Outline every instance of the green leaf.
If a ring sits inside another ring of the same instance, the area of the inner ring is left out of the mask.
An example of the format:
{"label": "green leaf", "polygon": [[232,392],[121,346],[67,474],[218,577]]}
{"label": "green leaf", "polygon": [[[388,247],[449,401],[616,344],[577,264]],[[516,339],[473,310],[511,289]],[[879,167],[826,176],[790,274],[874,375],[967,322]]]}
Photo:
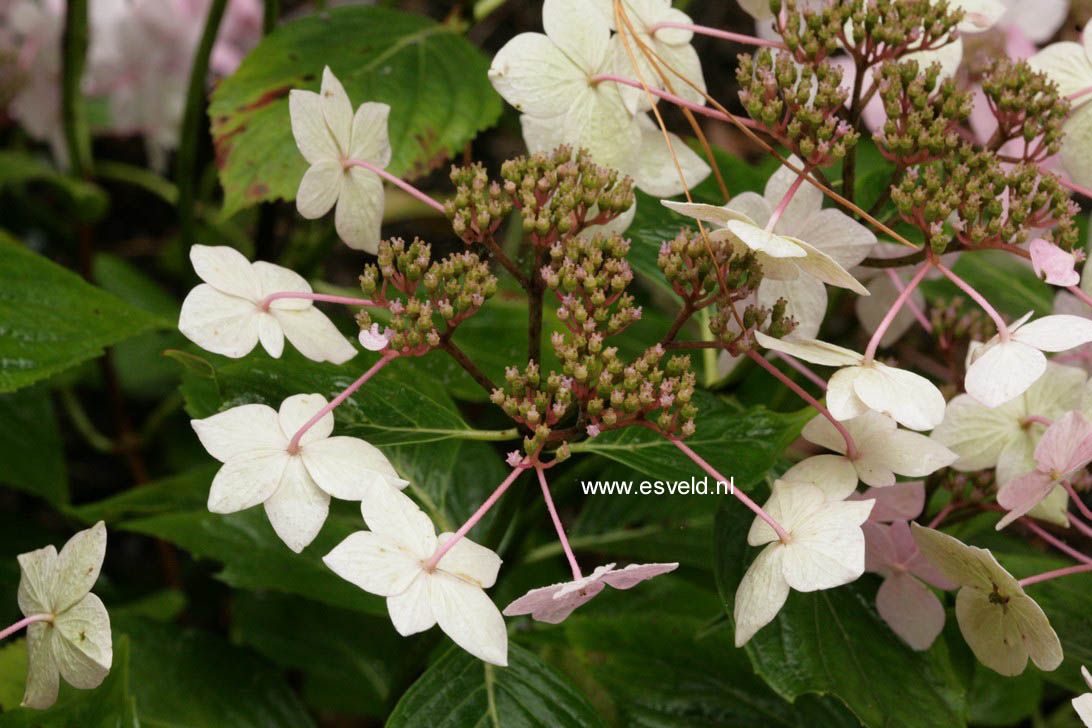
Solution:
{"label": "green leaf", "polygon": [[[699,408],[695,434],[685,440],[686,444],[706,460],[726,478],[733,478],[735,487],[746,488],[761,479],[814,413],[810,408],[786,414],[772,412],[761,406],[741,411],[734,410],[714,395],[698,391],[693,400]],[[665,438],[645,428],[632,427],[615,431],[609,431],[572,447],[573,452],[585,452],[603,455],[634,469],[654,480],[687,479],[696,474],[700,483],[705,473],[674,445]],[[717,488],[710,477],[706,486],[713,491]]]}
{"label": "green leaf", "polygon": [[10,237],[0,233],[0,392],[14,391],[101,354],[104,348],[164,323],[160,318],[125,303],[114,296],[90,285],[74,273],[30,251]]}
{"label": "green leaf", "polygon": [[1017,677],[1005,677],[976,662],[968,696],[967,717],[971,723],[986,726],[1008,726],[1032,716],[1038,709],[1043,696],[1043,675],[1031,667]]}
{"label": "green leaf", "polygon": [[[842,700],[866,727],[873,728],[896,726],[930,728],[934,726],[963,727],[966,701],[963,685],[951,663],[945,642],[938,639],[927,652],[914,652],[889,629],[873,608],[877,580],[866,576],[849,586],[808,593],[792,591],[777,617],[757,633],[745,647],[755,670],[778,694],[791,701],[807,693],[830,694]],[[746,567],[759,551],[748,547],[746,537],[753,515],[737,503],[723,500],[716,519],[715,574],[728,619],[732,622],[735,594]]]}
{"label": "green leaf", "polygon": [[68,497],[67,475],[63,447],[52,400],[49,391],[41,386],[14,393],[0,395],[0,462],[5,463],[0,473],[0,482],[40,497],[54,505],[64,503]]}
{"label": "green leaf", "polygon": [[22,697],[22,681],[26,677],[27,663],[25,639],[9,645],[0,650],[0,675],[2,679],[0,691],[0,705],[5,711],[0,717],[0,728],[114,728],[137,728],[154,724],[138,720],[135,701],[130,692],[130,641],[126,635],[115,636],[112,669],[100,686],[92,690],[77,690],[62,680],[57,702],[45,711],[17,707]]}
{"label": "green leaf", "polygon": [[566,678],[525,649],[509,643],[508,667],[500,668],[481,661],[457,647],[453,647],[439,660],[404,694],[386,723],[386,728],[459,728],[482,725],[494,728],[594,728],[606,725],[587,700]]}
{"label": "green leaf", "polygon": [[212,96],[209,112],[221,183],[225,191],[224,212],[229,215],[248,205],[277,198],[292,200],[307,165],[295,146],[289,122],[288,93],[293,88],[318,90],[324,65],[329,65],[346,89],[354,108],[370,100],[391,105],[388,131],[394,153],[388,171],[398,176],[417,177],[441,166],[449,156],[498,119],[502,107],[487,78],[488,60],[450,25],[439,25],[421,16],[378,7],[340,7],[282,23],[252,50],[234,74],[219,84]]}
{"label": "green leaf", "polygon": [[104,191],[96,185],[73,176],[62,174],[41,158],[22,152],[10,150],[0,150],[0,189],[30,183],[50,187],[62,193],[71,210],[81,222],[92,223],[101,218],[108,206],[108,198]]}

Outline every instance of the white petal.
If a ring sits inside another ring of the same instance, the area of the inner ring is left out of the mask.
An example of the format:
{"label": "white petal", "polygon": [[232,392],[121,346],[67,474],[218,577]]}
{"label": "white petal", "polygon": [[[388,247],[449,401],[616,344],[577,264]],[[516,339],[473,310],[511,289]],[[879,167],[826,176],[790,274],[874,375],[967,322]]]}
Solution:
{"label": "white petal", "polygon": [[792,530],[793,540],[784,548],[783,573],[791,588],[801,591],[811,591],[836,587],[856,579],[864,572],[865,541],[860,525],[866,520],[872,506],[872,501],[847,501],[839,503],[830,503]]}
{"label": "white petal", "polygon": [[842,268],[848,269],[861,263],[878,240],[870,230],[839,210],[832,208],[827,208],[814,213],[805,219],[797,230],[786,233],[802,239],[831,258]]}
{"label": "white petal", "polygon": [[740,648],[749,641],[757,631],[774,619],[787,599],[789,592],[789,586],[782,574],[783,547],[778,544],[770,544],[759,555],[748,569],[741,580],[736,592],[733,616],[735,624],[735,645]]}
{"label": "white petal", "polygon": [[291,125],[296,144],[304,158],[312,165],[324,161],[336,161],[340,155],[340,150],[326,123],[322,113],[322,101],[319,94],[311,91],[292,89],[289,94],[289,106]]}
{"label": "white petal", "polygon": [[78,532],[72,536],[59,553],[56,562],[56,579],[54,587],[52,612],[60,613],[78,602],[91,590],[98,578],[105,554],[107,535],[104,522],[99,521],[93,527]]}
{"label": "white petal", "polygon": [[740,213],[748,219],[760,226],[765,226],[772,214],[773,208],[763,196],[754,191],[745,191],[734,196],[723,208]]}
{"label": "white petal", "polygon": [[507,666],[507,633],[502,615],[482,589],[443,572],[435,571],[429,580],[430,602],[438,625],[454,642],[468,652],[484,661],[501,666]]}
{"label": "white petal", "polygon": [[57,552],[53,544],[43,548],[18,555],[17,560],[21,573],[17,595],[18,605],[24,616],[54,612],[54,592],[57,569]]}
{"label": "white petal", "polygon": [[810,339],[817,336],[827,309],[827,293],[824,283],[805,273],[794,280],[782,281],[764,278],[759,287],[757,301],[760,305],[772,308],[779,298],[784,298],[787,302],[785,313],[796,321],[797,325],[788,336],[794,339]]}
{"label": "white petal", "polygon": [[264,503],[266,514],[275,532],[290,549],[297,553],[310,544],[321,529],[329,510],[330,496],[316,486],[299,457],[292,457],[285,469],[280,486]]}
{"label": "white petal", "polygon": [[[1085,103],[1070,115],[1062,130],[1064,134],[1059,159],[1063,168],[1074,182],[1086,188],[1092,185],[1092,104]],[[1086,96],[1081,98],[1087,99],[1090,97]]]}
{"label": "white petal", "polygon": [[361,511],[368,528],[373,532],[384,535],[402,545],[419,559],[426,559],[434,553],[437,542],[434,526],[429,518],[410,498],[400,491],[393,488],[376,490],[368,499],[361,502]]}
{"label": "white petal", "polygon": [[314,361],[341,364],[353,358],[357,353],[356,348],[318,308],[312,306],[298,311],[281,311],[274,309],[271,312],[277,319],[286,337],[301,354]]}
{"label": "white petal", "polygon": [[1044,352],[1057,352],[1066,350],[1092,341],[1092,320],[1081,316],[1065,315],[1048,315],[1024,325],[1012,333],[1012,339],[1034,347]]}
{"label": "white petal", "polygon": [[352,167],[342,175],[341,186],[335,212],[335,227],[340,237],[349,247],[375,254],[378,250],[384,203],[384,194],[381,179],[374,173],[359,167]]}
{"label": "white petal", "polygon": [[544,0],[542,11],[543,25],[546,35],[578,66],[589,75],[599,72],[606,61],[610,37],[609,24],[601,14],[587,11],[586,0]]}
{"label": "white petal", "polygon": [[297,211],[306,219],[317,219],[327,214],[337,201],[343,172],[342,164],[336,160],[320,160],[308,168],[301,179],[296,196]]}
{"label": "white petal", "polygon": [[418,557],[402,548],[399,543],[387,536],[367,531],[358,531],[348,536],[323,557],[323,562],[340,577],[370,593],[387,597],[395,596],[403,593],[423,574]]}
{"label": "white petal", "polygon": [[208,501],[208,508],[210,512],[223,514],[237,512],[266,501],[278,488],[290,458],[284,449],[269,450],[253,450],[231,458],[217,472],[211,485]]}
{"label": "white petal", "polygon": [[268,312],[258,314],[258,322],[259,340],[267,353],[274,358],[279,358],[283,352],[284,342],[284,332],[276,318]]}
{"label": "white petal", "polygon": [[[1022,476],[1036,469],[1036,464],[1034,454],[1035,445],[1041,434],[1022,430],[1019,435],[1014,437],[1006,443],[997,459],[995,478],[996,482],[1002,485],[1014,479]],[[1032,424],[1032,428],[1041,427]]]}
{"label": "white petal", "polygon": [[[1092,85],[1092,63],[1081,44],[1069,40],[1048,45],[1027,60],[1033,70],[1046,74],[1050,80],[1057,84],[1059,96],[1067,96]],[[1029,7],[1033,7],[1033,3],[1026,3]],[[1078,103],[1083,100],[1088,99],[1078,99]]]}
{"label": "white petal", "polygon": [[[309,283],[297,273],[284,267],[263,261],[257,261],[251,266],[258,279],[262,298],[275,293],[290,292],[311,293],[312,289]],[[275,310],[298,310],[308,308],[313,305],[311,300],[304,298],[280,298],[271,302],[269,308]]]}
{"label": "white petal", "polygon": [[522,133],[525,143],[532,154],[539,153],[548,153],[565,142],[562,125],[557,118],[544,118],[534,117],[528,114],[522,114],[520,118]]}
{"label": "white petal", "polygon": [[806,241],[798,238],[790,238],[794,243],[806,251],[807,257],[803,260],[793,260],[803,271],[830,285],[848,289],[863,296],[869,295],[868,290],[830,256]]}
{"label": "white petal", "polygon": [[[464,537],[448,550],[437,565],[439,569],[479,587],[488,588],[494,585],[502,561],[498,555],[491,550]],[[454,534],[446,531],[438,536],[438,546],[443,546]]]}
{"label": "white petal", "polygon": [[945,610],[936,596],[917,579],[906,573],[890,575],[883,583],[877,593],[876,600],[877,611],[885,621],[912,649],[921,651],[929,648],[943,628],[945,620]]}
{"label": "white petal", "polygon": [[[948,534],[912,522],[911,531],[914,539],[923,557],[947,579],[956,584],[976,590],[992,590],[995,583],[988,561],[995,561],[989,552],[980,548],[966,545]],[[1011,575],[1006,583],[1013,582]]]}
{"label": "white petal", "polygon": [[287,446],[288,440],[281,430],[276,411],[264,404],[249,404],[235,407],[204,419],[192,420],[191,425],[205,449],[214,457],[222,462],[251,451],[282,449]]}
{"label": "white petal", "polygon": [[392,153],[388,133],[388,122],[390,106],[384,103],[366,102],[358,108],[353,118],[349,156],[354,159],[358,159],[369,162],[378,167],[385,169],[390,162]]}
{"label": "white petal", "polygon": [[564,141],[578,148],[586,148],[596,163],[626,172],[631,171],[637,163],[641,148],[641,131],[639,126],[623,105],[620,94],[614,84],[603,83],[593,87],[584,87],[561,119]]}
{"label": "white petal", "polygon": [[[704,180],[711,171],[706,162],[676,135],[669,132],[670,150],[661,130],[646,114],[638,118],[641,133],[640,150],[634,173],[635,184],[645,192],[656,197],[670,197],[695,186]],[[674,160],[677,159],[686,183],[684,187]],[[671,154],[673,149],[675,158]]]}
{"label": "white petal", "polygon": [[603,575],[602,580],[614,588],[623,590],[632,588],[637,584],[659,575],[673,571],[679,566],[678,562],[668,563],[630,564],[622,569],[609,571]]}
{"label": "white petal", "polygon": [[913,477],[925,476],[950,465],[958,458],[956,454],[938,442],[918,433],[904,430],[893,430],[871,441],[867,458],[880,462],[896,474]]}
{"label": "white petal", "polygon": [[[816,455],[799,462],[783,474],[779,480],[791,483],[806,483],[819,489],[828,502],[842,501],[855,491],[857,483],[857,476],[853,464],[843,457],[836,455]],[[841,437],[835,430],[835,434],[841,442]]]}
{"label": "white petal", "polygon": [[[797,236],[805,220],[820,210],[823,200],[823,192],[813,185],[804,180],[799,186],[781,216],[775,228],[777,232],[787,235]],[[781,164],[769,178],[765,186],[763,196],[772,211],[778,206],[789,189],[799,177],[800,174]],[[801,160],[793,154],[787,160],[798,168],[802,167]]]}
{"label": "white petal", "polygon": [[969,395],[961,394],[948,403],[944,419],[931,433],[931,437],[957,454],[959,459],[951,465],[959,470],[968,471],[979,470],[996,466],[1001,452],[1007,443],[1021,434],[1020,415],[1012,415],[1010,407],[988,408]]}
{"label": "white petal", "polygon": [[1036,667],[1044,671],[1052,671],[1058,668],[1063,660],[1063,650],[1058,637],[1045,614],[1036,602],[1028,596],[1022,594],[1019,598],[1013,598],[1010,602],[1011,610],[1018,621],[1020,633],[1028,653]]}
{"label": "white petal", "polygon": [[359,501],[369,497],[375,489],[391,487],[404,488],[409,482],[399,477],[387,458],[374,446],[361,439],[344,436],[337,436],[315,441],[301,448],[301,456],[311,476],[319,487],[332,496],[340,499]]}
{"label": "white petal", "polygon": [[774,258],[803,258],[807,256],[807,251],[793,240],[787,237],[769,232],[758,226],[739,220],[730,220],[725,227],[740,241],[750,249],[758,253]]}
{"label": "white petal", "polygon": [[855,394],[870,408],[889,415],[905,427],[915,430],[929,430],[935,427],[944,419],[945,401],[937,387],[920,375],[874,362],[872,367],[864,367],[853,383]]}
{"label": "white petal", "polygon": [[744,213],[729,208],[700,203],[687,203],[668,200],[661,200],[662,205],[682,215],[723,227],[732,221],[741,221],[754,225],[753,221]]}
{"label": "white petal", "polygon": [[776,339],[756,330],[755,334],[757,342],[764,347],[785,353],[815,364],[844,367],[859,364],[863,358],[861,354],[845,348],[815,339],[800,339],[794,340]]}
{"label": "white petal", "polygon": [[1026,514],[1030,517],[1050,523],[1063,528],[1069,528],[1068,512],[1069,498],[1067,491],[1059,484],[1040,502]]}
{"label": "white petal", "polygon": [[[774,483],[770,497],[763,507],[769,516],[791,534],[795,526],[806,521],[826,503],[825,493],[816,487],[806,483],[776,480]],[[760,517],[756,516],[748,532],[748,544],[754,546],[759,546],[777,540],[777,536],[771,527]]]}
{"label": "white petal", "polygon": [[429,586],[429,576],[423,572],[418,572],[411,584],[401,592],[387,599],[388,613],[397,632],[403,636],[409,636],[429,629],[437,623],[432,610]]}
{"label": "white petal", "polygon": [[927,68],[934,63],[940,63],[940,74],[938,79],[942,80],[952,77],[958,70],[963,58],[963,39],[957,37],[955,41],[947,43],[939,48],[934,50],[916,51],[900,56],[900,63],[912,60],[916,61],[921,69]]}
{"label": "white petal", "polygon": [[1047,362],[1045,357],[1038,349],[1015,340],[1004,343],[999,343],[991,347],[976,360],[967,370],[964,385],[968,394],[989,408],[1001,405],[1026,391],[1045,371]]}
{"label": "white petal", "polygon": [[574,92],[587,82],[587,75],[548,36],[537,33],[521,33],[507,42],[494,56],[488,75],[495,89],[505,100],[519,111],[540,118],[551,118],[563,114],[572,102]]}
{"label": "white petal", "polygon": [[857,396],[854,385],[864,368],[859,366],[850,366],[839,370],[832,375],[828,382],[826,397],[826,405],[832,416],[841,421],[849,420],[863,415],[872,410]]}
{"label": "white petal", "polygon": [[957,27],[959,31],[966,33],[975,33],[987,30],[997,23],[1005,14],[1007,8],[1005,3],[998,0],[959,0],[958,5],[965,13],[964,18]]}
{"label": "white petal", "polygon": [[[285,437],[289,439],[315,415],[328,404],[326,398],[319,394],[296,394],[285,399],[280,406],[278,413],[278,419],[279,425]],[[300,445],[304,446],[330,436],[334,426],[334,417],[332,411],[324,414],[300,439]]]}
{"label": "white petal", "polygon": [[320,92],[322,113],[328,128],[339,149],[343,154],[348,152],[353,113],[351,103],[345,90],[341,83],[327,65],[324,69]]}
{"label": "white petal", "polygon": [[96,595],[88,593],[76,604],[56,617],[51,637],[53,655],[61,675],[69,684],[81,689],[90,689],[98,686],[108,673],[112,663],[112,638],[108,613],[104,605]]}
{"label": "white petal", "polygon": [[1015,620],[1005,618],[1006,611],[999,605],[990,602],[988,591],[965,587],[958,592],[956,600],[956,613],[960,628],[965,640],[978,660],[991,669],[1003,675],[1014,676],[1023,673],[1027,662],[1028,653],[1020,637],[1019,630]]}
{"label": "white petal", "polygon": [[190,291],[183,302],[178,325],[179,331],[189,339],[205,350],[233,358],[241,358],[250,352],[259,341],[258,311],[253,301],[223,293],[209,284],[200,284]]}
{"label": "white petal", "polygon": [[53,654],[51,642],[54,630],[52,626],[43,622],[29,624],[26,632],[28,664],[28,672],[24,694],[20,706],[41,710],[45,709],[53,705],[57,698],[59,687],[59,670]]}
{"label": "white petal", "polygon": [[238,251],[228,246],[207,246],[195,244],[190,247],[190,257],[195,273],[206,283],[224,293],[256,301],[260,294],[259,282],[248,260]]}

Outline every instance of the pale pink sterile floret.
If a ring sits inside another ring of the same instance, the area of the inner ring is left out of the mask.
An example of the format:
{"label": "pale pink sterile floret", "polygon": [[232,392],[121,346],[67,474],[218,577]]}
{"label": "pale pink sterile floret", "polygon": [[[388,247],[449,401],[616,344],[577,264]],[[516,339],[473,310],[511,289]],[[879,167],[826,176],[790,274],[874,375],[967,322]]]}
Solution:
{"label": "pale pink sterile floret", "polygon": [[575,580],[534,589],[509,604],[502,612],[507,616],[530,614],[535,620],[556,624],[564,620],[578,607],[590,600],[604,589],[605,584],[618,589],[628,589],[643,581],[674,570],[678,567],[678,563],[631,564],[621,569],[615,569],[615,563],[597,567],[591,574]]}

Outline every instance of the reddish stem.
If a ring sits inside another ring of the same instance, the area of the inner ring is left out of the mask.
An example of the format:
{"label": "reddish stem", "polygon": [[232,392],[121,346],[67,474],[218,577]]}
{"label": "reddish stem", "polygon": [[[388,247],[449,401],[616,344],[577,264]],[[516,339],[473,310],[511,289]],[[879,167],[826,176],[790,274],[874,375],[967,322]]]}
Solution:
{"label": "reddish stem", "polygon": [[289,291],[283,291],[267,295],[257,305],[263,310],[268,310],[269,306],[273,301],[281,299],[304,299],[308,300],[362,306],[374,306],[381,305],[371,300],[332,295]]}
{"label": "reddish stem", "polygon": [[609,81],[645,90],[658,97],[701,114],[724,121],[734,121],[752,128],[763,129],[757,123],[750,119],[730,115],[686,100],[676,95],[651,86],[645,85],[638,81],[613,74],[598,74],[588,79],[592,83]]}
{"label": "reddish stem", "polygon": [[1076,286],[1068,286],[1066,290],[1067,290],[1088,306],[1092,307],[1092,297],[1089,297],[1083,290]]}
{"label": "reddish stem", "polygon": [[389,182],[400,188],[419,200],[439,211],[446,214],[443,204],[435,200],[415,187],[383,169],[363,160],[349,159],[342,161],[343,168],[347,169],[354,166],[363,168],[373,172]]}
{"label": "reddish stem", "polygon": [[1092,191],[1071,181],[1059,176],[1058,181],[1061,185],[1088,198],[1092,198]]}
{"label": "reddish stem", "polygon": [[867,365],[872,362],[881,339],[913,292],[932,266],[931,262],[927,260],[922,265],[908,283],[901,291],[889,310],[881,321],[871,338],[864,353],[863,364]]}
{"label": "reddish stem", "polygon": [[1076,550],[1055,537],[1037,524],[1030,518],[1024,517],[1020,519],[1021,523],[1040,538],[1047,543],[1078,561],[1088,564],[1092,564],[1092,558]]}
{"label": "reddish stem", "polygon": [[655,35],[656,31],[662,28],[673,28],[691,31],[695,33],[749,45],[771,47],[786,50],[786,46],[781,42],[763,39],[758,37],[721,30],[717,28],[695,24],[672,22],[659,22],[648,29],[649,35]]}
{"label": "reddish stem", "polygon": [[1071,101],[1082,97],[1092,92],[1092,85],[1081,89],[1066,96],[1065,98]]}
{"label": "reddish stem", "polygon": [[980,306],[984,311],[994,322],[998,330],[1001,342],[1004,343],[1008,341],[1010,336],[1008,328],[1000,315],[985,298],[972,287],[944,265],[937,261],[935,267]]}
{"label": "reddish stem", "polygon": [[1083,564],[1055,570],[1022,579],[1018,582],[1021,587],[1025,587],[1034,584],[1060,577],[1085,572],[1092,571],[1092,564]]}
{"label": "reddish stem", "polygon": [[1087,537],[1092,538],[1092,526],[1083,522],[1082,520],[1072,513],[1067,513],[1067,516],[1070,523],[1072,525],[1080,531]]}
{"label": "reddish stem", "polygon": [[810,172],[811,167],[805,165],[802,172],[794,181],[787,190],[772,213],[767,223],[764,228],[766,232],[772,232],[793,197]]}
{"label": "reddish stem", "polygon": [[827,388],[827,382],[820,376],[806,365],[794,357],[786,353],[773,350],[769,350],[772,354],[783,361],[821,389],[825,391]]}
{"label": "reddish stem", "polygon": [[1027,426],[1033,423],[1037,423],[1049,427],[1053,424],[1052,420],[1042,416],[1036,415],[1029,415],[1021,419],[1021,425]]}
{"label": "reddish stem", "polygon": [[[905,304],[910,309],[914,316],[922,327],[928,333],[932,333],[933,327],[922,311],[911,297]],[[898,274],[891,267],[884,270],[895,289],[900,293],[904,290],[906,285]]]}
{"label": "reddish stem", "polygon": [[439,562],[448,551],[472,529],[523,471],[531,466],[526,460],[514,468],[511,472],[468,520],[422,565],[427,572],[435,570]]}
{"label": "reddish stem", "polygon": [[855,460],[859,455],[852,436],[841,422],[834,418],[828,409],[764,358],[752,350],[747,350],[746,355],[760,365],[828,419],[843,438],[846,448],[845,454],[848,459]]}
{"label": "reddish stem", "polygon": [[1060,482],[1062,486],[1067,492],[1077,508],[1086,519],[1092,520],[1092,510],[1084,502],[1068,480],[1064,480]]}
{"label": "reddish stem", "polygon": [[300,439],[311,427],[327,414],[332,411],[351,395],[388,363],[400,354],[392,351],[386,353],[370,368],[359,378],[350,385],[307,421],[292,437],[287,448],[290,453],[298,452]]}
{"label": "reddish stem", "polygon": [[52,622],[55,616],[51,614],[35,614],[23,618],[15,623],[0,631],[0,639],[3,639],[23,628],[33,623],[40,622]]}
{"label": "reddish stem", "polygon": [[956,507],[956,503],[953,502],[943,507],[928,524],[927,527],[935,530],[951,512]]}
{"label": "reddish stem", "polygon": [[582,573],[572,550],[557,512],[542,467],[536,466],[536,471],[548,511],[571,569],[574,581],[582,579]]}

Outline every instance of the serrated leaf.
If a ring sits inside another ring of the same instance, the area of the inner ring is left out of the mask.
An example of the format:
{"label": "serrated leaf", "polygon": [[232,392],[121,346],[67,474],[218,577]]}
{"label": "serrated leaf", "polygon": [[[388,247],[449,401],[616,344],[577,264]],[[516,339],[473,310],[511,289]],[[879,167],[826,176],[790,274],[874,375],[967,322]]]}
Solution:
{"label": "serrated leaf", "polygon": [[[925,652],[914,652],[890,630],[874,609],[876,579],[867,576],[848,586],[808,593],[792,591],[777,617],[762,629],[744,646],[756,673],[788,701],[810,693],[833,695],[841,699],[867,728],[948,726],[954,728],[965,725],[966,695],[942,639]],[[738,503],[724,500],[718,510],[715,528],[715,578],[731,625],[736,592],[744,571],[760,550],[747,547],[747,533],[754,516]]]}
{"label": "serrated leaf", "polygon": [[344,86],[354,107],[369,100],[390,104],[389,135],[394,154],[388,170],[397,176],[416,177],[438,167],[455,151],[498,119],[502,104],[487,79],[488,60],[451,26],[438,24],[422,16],[379,7],[354,6],[314,13],[282,24],[253,49],[233,75],[221,82],[212,95],[209,113],[221,183],[225,190],[224,211],[229,215],[251,204],[276,199],[293,200],[306,165],[294,142],[289,123],[288,94],[292,88],[318,90],[324,64],[329,65]]}
{"label": "serrated leaf", "polygon": [[489,726],[493,728],[605,728],[606,724],[583,695],[563,676],[523,647],[509,643],[508,667],[502,668],[487,664],[455,646],[440,659],[404,694],[386,723],[386,728],[462,728],[466,726]]}
{"label": "serrated leaf", "polygon": [[54,505],[64,503],[68,497],[67,475],[63,449],[52,399],[48,390],[42,387],[36,387],[9,394],[0,394],[0,461],[4,466],[0,473],[0,483],[14,487],[42,498]]}
{"label": "serrated leaf", "polygon": [[0,232],[0,392],[14,391],[101,354],[103,348],[163,324],[162,319],[125,303],[114,296],[89,284],[74,273],[29,250],[8,236]]}

